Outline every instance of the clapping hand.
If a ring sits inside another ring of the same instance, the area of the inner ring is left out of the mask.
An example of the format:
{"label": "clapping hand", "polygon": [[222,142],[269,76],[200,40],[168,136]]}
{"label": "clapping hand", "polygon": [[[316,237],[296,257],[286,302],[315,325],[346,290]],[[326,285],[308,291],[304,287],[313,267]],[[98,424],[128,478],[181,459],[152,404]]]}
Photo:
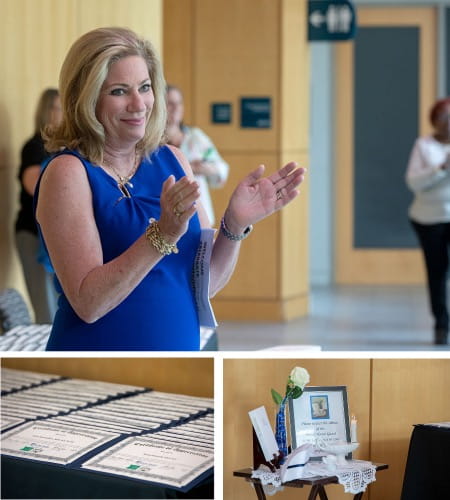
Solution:
{"label": "clapping hand", "polygon": [[170,175],[163,184],[160,202],[161,208],[161,214],[159,224],[164,235],[168,236],[168,242],[176,241],[186,232],[190,218],[193,216],[197,209],[195,203],[200,197],[199,185],[195,180],[191,180],[186,175],[176,182],[174,175]]}
{"label": "clapping hand", "polygon": [[226,222],[231,231],[239,234],[248,226],[261,220],[284,207],[299,195],[297,187],[303,182],[306,169],[298,166],[296,162],[290,162],[270,176],[263,177],[265,166],[261,165],[238,184],[231,197],[226,213]]}

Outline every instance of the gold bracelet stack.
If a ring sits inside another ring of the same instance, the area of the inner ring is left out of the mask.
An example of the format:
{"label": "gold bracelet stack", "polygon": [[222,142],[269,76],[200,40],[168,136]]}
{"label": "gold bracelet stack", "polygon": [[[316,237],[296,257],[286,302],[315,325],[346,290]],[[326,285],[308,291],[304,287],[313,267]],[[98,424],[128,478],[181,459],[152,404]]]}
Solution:
{"label": "gold bracelet stack", "polygon": [[148,226],[145,233],[146,238],[150,243],[157,251],[163,255],[168,255],[172,253],[178,254],[178,249],[176,244],[171,244],[166,242],[162,236],[160,230],[158,222],[154,218],[150,218]]}

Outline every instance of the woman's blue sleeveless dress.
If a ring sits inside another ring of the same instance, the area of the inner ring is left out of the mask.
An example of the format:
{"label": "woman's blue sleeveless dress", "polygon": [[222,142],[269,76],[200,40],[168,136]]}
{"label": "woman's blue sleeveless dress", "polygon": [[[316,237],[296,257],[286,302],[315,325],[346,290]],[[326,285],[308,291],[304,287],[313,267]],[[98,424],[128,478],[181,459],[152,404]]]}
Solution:
{"label": "woman's blue sleeveless dress", "polygon": [[[191,219],[188,230],[178,243],[179,253],[166,256],[156,265],[122,303],[103,317],[91,324],[86,323],[77,316],[59,286],[61,292],[58,308],[46,350],[117,350],[190,351],[199,350],[200,339],[197,309],[192,288],[192,273],[194,260],[199,243],[201,230],[198,218],[195,214]],[[105,263],[120,255],[144,233],[150,218],[160,219],[160,195],[163,183],[172,173],[177,180],[186,174],[168,146],[162,146],[151,155],[149,159],[144,159],[132,179],[131,198],[122,197],[116,181],[101,168],[92,164],[76,152],[62,151],[79,157],[86,170],[92,192],[94,214],[101,241]],[[36,191],[36,201],[39,194],[39,185]]]}

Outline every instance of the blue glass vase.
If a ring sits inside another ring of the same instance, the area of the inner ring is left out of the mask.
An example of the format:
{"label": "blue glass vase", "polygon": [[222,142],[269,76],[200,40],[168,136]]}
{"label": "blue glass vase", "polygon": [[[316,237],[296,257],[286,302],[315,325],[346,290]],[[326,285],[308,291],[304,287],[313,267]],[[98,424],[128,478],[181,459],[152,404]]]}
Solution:
{"label": "blue glass vase", "polygon": [[[287,433],[286,426],[286,399],[283,399],[279,406],[276,416],[276,425],[275,436],[278,446],[279,450],[283,453],[283,457],[287,457],[288,453]],[[281,461],[282,464],[284,462],[284,458]]]}

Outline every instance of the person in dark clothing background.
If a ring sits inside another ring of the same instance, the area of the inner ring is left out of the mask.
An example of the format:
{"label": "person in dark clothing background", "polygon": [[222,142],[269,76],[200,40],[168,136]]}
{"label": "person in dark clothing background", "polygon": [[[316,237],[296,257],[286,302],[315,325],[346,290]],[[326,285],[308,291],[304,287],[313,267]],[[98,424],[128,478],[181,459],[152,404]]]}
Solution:
{"label": "person in dark clothing background", "polygon": [[35,114],[35,124],[33,136],[24,143],[21,153],[21,162],[18,177],[21,186],[20,197],[20,206],[15,225],[15,233],[16,245],[21,263],[28,292],[32,306],[34,310],[35,322],[40,323],[52,323],[56,307],[57,295],[53,283],[53,273],[49,273],[38,260],[39,242],[38,233],[33,211],[33,196],[35,188],[41,169],[41,163],[50,156],[45,150],[42,132],[47,126],[56,126],[60,121],[62,116],[59,92],[56,88],[47,88],[42,93],[38,102]]}

